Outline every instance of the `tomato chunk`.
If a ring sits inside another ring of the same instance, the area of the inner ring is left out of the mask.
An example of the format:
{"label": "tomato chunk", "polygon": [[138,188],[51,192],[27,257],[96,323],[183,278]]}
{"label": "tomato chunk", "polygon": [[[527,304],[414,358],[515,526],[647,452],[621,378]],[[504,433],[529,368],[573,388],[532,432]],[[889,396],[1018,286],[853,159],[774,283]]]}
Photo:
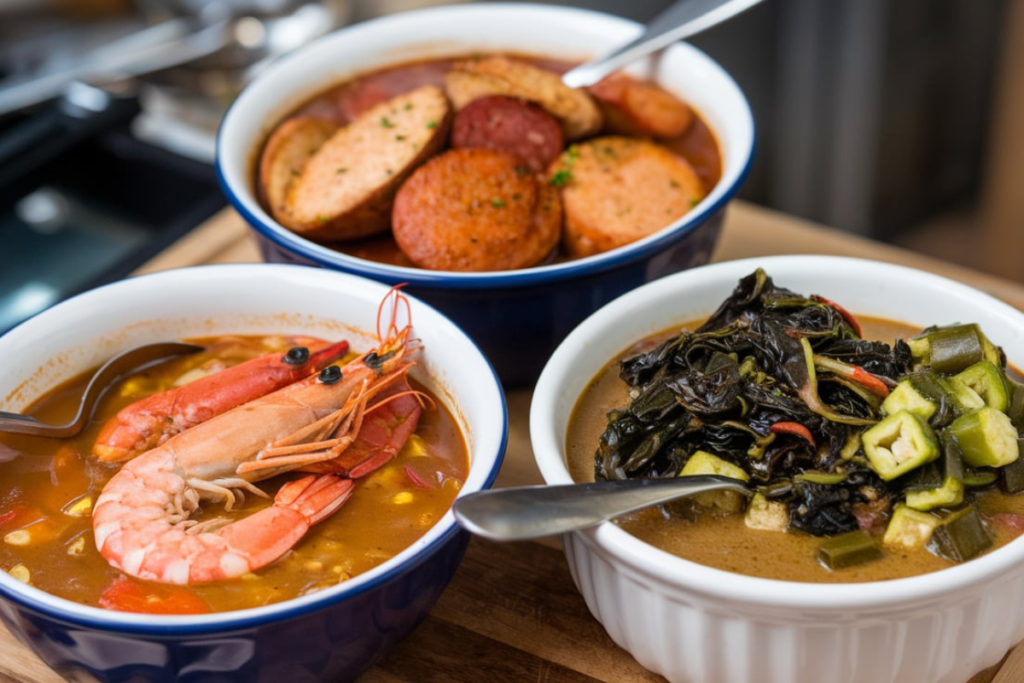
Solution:
{"label": "tomato chunk", "polygon": [[120,576],[103,593],[99,599],[99,606],[107,610],[152,614],[203,614],[212,612],[207,603],[187,587],[171,585],[144,583]]}

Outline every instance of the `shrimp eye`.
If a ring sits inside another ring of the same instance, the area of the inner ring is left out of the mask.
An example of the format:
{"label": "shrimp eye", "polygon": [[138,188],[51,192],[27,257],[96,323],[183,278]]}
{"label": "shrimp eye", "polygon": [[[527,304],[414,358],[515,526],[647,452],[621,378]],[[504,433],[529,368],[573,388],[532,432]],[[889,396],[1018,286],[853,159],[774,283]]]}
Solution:
{"label": "shrimp eye", "polygon": [[308,348],[299,346],[300,347],[293,347],[288,350],[283,358],[283,362],[290,365],[300,365],[305,363],[308,361],[310,354]]}
{"label": "shrimp eye", "polygon": [[340,367],[333,365],[325,368],[321,371],[318,380],[321,384],[331,385],[341,380],[342,376],[342,372]]}

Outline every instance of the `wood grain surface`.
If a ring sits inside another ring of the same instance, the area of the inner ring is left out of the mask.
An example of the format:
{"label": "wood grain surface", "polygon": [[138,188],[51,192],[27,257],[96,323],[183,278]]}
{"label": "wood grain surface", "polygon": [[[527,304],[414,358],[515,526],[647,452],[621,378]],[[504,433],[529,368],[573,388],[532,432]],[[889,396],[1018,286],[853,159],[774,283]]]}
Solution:
{"label": "wood grain surface", "polygon": [[[644,670],[629,654],[614,645],[590,613],[575,588],[556,539],[501,545],[474,538],[453,581],[423,625],[361,678],[359,683],[506,682],[536,681],[546,683],[644,683],[664,680]],[[1024,286],[828,229],[740,202],[732,203],[715,261],[789,253],[813,253],[858,256],[914,266],[951,277],[980,288],[1024,310]],[[145,265],[138,273],[195,265],[259,260],[258,251],[239,216],[227,209]],[[529,443],[528,422],[530,391],[509,392],[510,433],[506,458],[496,485],[507,486],[542,483]],[[0,628],[0,681],[51,683],[61,680],[7,632]],[[972,677],[968,683],[1019,683],[1024,680],[1024,647],[1018,647],[998,664]]]}

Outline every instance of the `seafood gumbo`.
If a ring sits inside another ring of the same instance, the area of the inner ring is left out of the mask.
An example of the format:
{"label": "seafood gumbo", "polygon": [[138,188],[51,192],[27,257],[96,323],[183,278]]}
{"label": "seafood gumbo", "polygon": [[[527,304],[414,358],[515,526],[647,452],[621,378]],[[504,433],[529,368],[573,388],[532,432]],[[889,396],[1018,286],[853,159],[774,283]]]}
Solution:
{"label": "seafood gumbo", "polygon": [[[0,565],[12,575],[50,593],[85,604],[125,611],[176,614],[234,610],[275,603],[334,585],[375,567],[403,550],[439,521],[449,508],[469,472],[468,452],[458,424],[442,403],[406,374],[417,342],[406,339],[359,356],[342,344],[307,338],[224,336],[191,340],[206,348],[198,354],[163,362],[118,382],[103,398],[90,425],[78,437],[62,440],[1,434]],[[349,376],[354,380],[338,411],[327,410],[329,418],[287,420],[285,403],[295,402],[297,393],[341,387]],[[41,398],[28,413],[55,424],[73,413],[89,375],[72,380]],[[281,451],[236,462],[234,454],[250,449],[246,437],[266,438],[265,424],[283,421],[290,435],[262,451]],[[175,474],[175,467],[187,470],[188,478]],[[178,460],[168,468],[168,453]]]}
{"label": "seafood gumbo", "polygon": [[721,569],[765,578],[811,582],[857,582],[901,578],[943,569],[1005,544],[1024,532],[1024,462],[1019,453],[1020,428],[1024,425],[1024,387],[998,347],[974,324],[920,330],[888,321],[854,317],[837,304],[815,296],[806,297],[775,285],[765,272],[758,271],[744,279],[708,320],[646,339],[627,350],[593,379],[575,407],[566,437],[567,462],[576,481],[714,474],[744,480],[756,494],[749,500],[733,492],[710,493],[624,517],[617,523],[640,539],[683,558]]}
{"label": "seafood gumbo", "polygon": [[571,63],[526,56],[484,54],[400,64],[364,74],[337,85],[304,103],[276,125],[259,152],[255,183],[263,207],[283,226],[307,238],[353,256],[400,266],[453,271],[495,271],[524,268],[597,254],[636,241],[677,221],[701,201],[720,180],[722,159],[713,133],[692,108],[653,82],[617,73],[586,89],[569,89],[559,78]]}

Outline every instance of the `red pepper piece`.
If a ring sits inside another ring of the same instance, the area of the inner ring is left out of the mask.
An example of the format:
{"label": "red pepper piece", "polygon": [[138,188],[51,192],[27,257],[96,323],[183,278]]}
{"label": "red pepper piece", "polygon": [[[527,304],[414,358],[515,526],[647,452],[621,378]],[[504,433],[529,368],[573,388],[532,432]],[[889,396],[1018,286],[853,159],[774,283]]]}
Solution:
{"label": "red pepper piece", "polygon": [[866,388],[873,393],[882,398],[887,397],[890,392],[889,387],[881,380],[877,377],[857,366],[852,366],[854,369],[851,379]]}
{"label": "red pepper piece", "polygon": [[205,601],[189,589],[181,586],[158,584],[143,584],[123,576],[116,578],[99,598],[99,606],[107,610],[151,614],[205,614],[213,612]]}
{"label": "red pepper piece", "polygon": [[824,304],[835,309],[854,330],[858,337],[862,337],[862,330],[860,324],[850,312],[838,304],[830,300],[818,295],[811,295],[811,300]]}
{"label": "red pepper piece", "polygon": [[790,421],[781,421],[771,424],[770,431],[775,434],[789,434],[798,436],[808,441],[812,447],[816,447],[816,443],[814,438],[809,429],[799,423]]}

